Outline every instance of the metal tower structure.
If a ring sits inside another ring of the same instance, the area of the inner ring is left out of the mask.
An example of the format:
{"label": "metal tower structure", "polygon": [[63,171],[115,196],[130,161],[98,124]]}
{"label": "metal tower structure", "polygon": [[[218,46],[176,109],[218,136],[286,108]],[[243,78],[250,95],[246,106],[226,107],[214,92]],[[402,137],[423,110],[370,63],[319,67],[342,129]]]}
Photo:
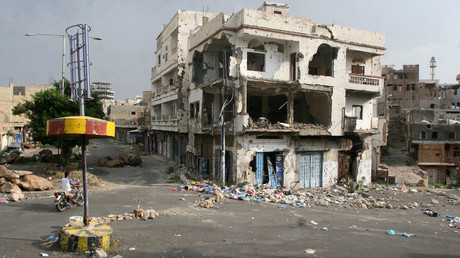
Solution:
{"label": "metal tower structure", "polygon": [[432,57],[430,60],[430,66],[431,76],[431,80],[434,80],[435,73],[436,63],[435,57]]}
{"label": "metal tower structure", "polygon": [[[71,76],[71,101],[79,101],[80,111],[80,116],[85,116],[84,103],[84,99],[92,99],[90,87],[91,83],[90,78],[89,44],[89,36],[88,34],[91,29],[87,24],[79,24],[68,27],[66,30],[69,40],[70,48],[70,62],[69,64]],[[84,201],[84,223],[87,227],[89,225],[88,216],[88,198],[87,175],[86,144],[86,137],[84,133],[81,136],[82,160],[82,173]]]}

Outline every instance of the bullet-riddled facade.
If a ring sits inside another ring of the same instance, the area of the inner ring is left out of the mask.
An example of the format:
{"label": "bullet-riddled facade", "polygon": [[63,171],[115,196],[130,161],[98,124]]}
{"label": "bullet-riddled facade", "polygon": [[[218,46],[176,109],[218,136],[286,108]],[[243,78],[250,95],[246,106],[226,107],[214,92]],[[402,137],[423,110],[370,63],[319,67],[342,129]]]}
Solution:
{"label": "bullet-riddled facade", "polygon": [[[273,186],[301,188],[332,185],[342,178],[351,178],[370,183],[372,171],[377,165],[376,155],[385,135],[385,121],[377,116],[377,98],[381,95],[384,80],[381,76],[381,57],[385,52],[384,35],[335,25],[318,25],[315,21],[289,16],[289,5],[265,2],[258,10],[244,9],[231,15],[179,11],[158,37],[157,46],[158,65],[152,69],[152,121],[150,135],[152,146],[156,146],[157,152],[197,169],[209,178],[222,180],[222,171],[227,183],[238,183],[248,181],[254,184],[269,184]],[[170,57],[166,62],[165,54]]]}

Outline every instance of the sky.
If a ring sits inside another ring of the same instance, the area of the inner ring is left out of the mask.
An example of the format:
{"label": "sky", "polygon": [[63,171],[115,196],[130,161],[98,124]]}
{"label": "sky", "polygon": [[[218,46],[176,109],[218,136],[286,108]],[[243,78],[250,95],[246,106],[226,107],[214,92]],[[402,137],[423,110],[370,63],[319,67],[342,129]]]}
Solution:
{"label": "sky", "polygon": [[[62,66],[62,37],[42,36],[25,37],[25,33],[64,34],[67,27],[78,24],[87,24],[91,26],[90,36],[104,38],[100,41],[90,40],[91,77],[91,82],[107,82],[112,84],[116,99],[121,100],[133,97],[151,89],[150,80],[151,70],[156,64],[155,52],[157,36],[178,10],[188,10],[232,14],[244,8],[256,9],[264,2],[260,0],[172,0],[168,1],[150,0],[80,0],[76,1],[54,0],[0,0],[0,86],[6,87],[11,82],[18,86],[26,86],[36,84],[46,84],[61,80]],[[386,38],[386,51],[382,61],[382,65],[395,65],[395,69],[401,69],[404,64],[420,64],[420,79],[430,79],[429,61],[433,55],[437,62],[435,77],[442,83],[456,83],[456,75],[460,73],[460,23],[457,18],[460,5],[459,0],[442,0],[438,1],[418,0],[346,0],[286,0],[277,2],[287,3],[291,6],[290,15],[315,21],[319,24],[335,24],[384,34]],[[66,62],[69,61],[68,42],[66,42]],[[69,79],[69,71],[66,67],[65,76]]]}

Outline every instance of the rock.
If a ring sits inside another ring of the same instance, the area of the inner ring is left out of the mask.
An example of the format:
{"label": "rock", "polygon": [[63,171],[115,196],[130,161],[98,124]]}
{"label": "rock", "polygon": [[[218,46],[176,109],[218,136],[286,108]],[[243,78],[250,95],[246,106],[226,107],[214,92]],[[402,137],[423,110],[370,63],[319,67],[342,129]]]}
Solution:
{"label": "rock", "polygon": [[59,163],[60,161],[61,156],[57,154],[52,154],[54,155],[49,155],[42,158],[41,162],[50,163]]}
{"label": "rock", "polygon": [[6,183],[8,181],[6,179],[2,177],[1,179],[0,177],[0,186]]}
{"label": "rock", "polygon": [[321,206],[326,206],[326,207],[330,205],[328,201],[324,200],[321,200],[317,203]]}
{"label": "rock", "polygon": [[125,153],[121,153],[117,156],[117,160],[118,159],[122,161],[127,165],[129,164],[129,160],[127,155]]}
{"label": "rock", "polygon": [[18,183],[20,184],[17,184],[20,188],[26,191],[32,191],[34,190],[30,184],[26,182],[22,181],[20,182]]}
{"label": "rock", "polygon": [[140,166],[142,164],[142,160],[139,154],[135,154],[137,155],[131,155],[127,158],[129,158],[129,165],[132,166]]}
{"label": "rock", "polygon": [[224,198],[221,192],[222,191],[216,191],[215,196],[215,201],[218,202]]}
{"label": "rock", "polygon": [[431,200],[432,204],[437,204],[440,202],[438,200],[434,199]]}
{"label": "rock", "polygon": [[200,203],[200,206],[203,208],[214,208],[214,199],[212,198],[209,199],[204,201]]}
{"label": "rock", "polygon": [[52,151],[49,149],[44,149],[40,151],[39,154],[40,155],[52,155]]}
{"label": "rock", "polygon": [[389,203],[387,203],[386,206],[387,209],[391,209],[394,207]]}
{"label": "rock", "polygon": [[418,202],[414,202],[413,205],[415,208],[419,206]]}
{"label": "rock", "polygon": [[365,210],[369,209],[368,208],[368,206],[366,204],[362,203],[360,207]]}
{"label": "rock", "polygon": [[410,208],[408,207],[409,206],[403,205],[399,208],[407,210]]}
{"label": "rock", "polygon": [[0,166],[0,177],[3,177],[11,181],[11,180],[15,179],[19,179],[20,177],[19,175],[15,173],[3,166]]}
{"label": "rock", "polygon": [[95,252],[95,257],[98,258],[103,258],[107,257],[107,253],[103,250],[101,249],[97,249]]}
{"label": "rock", "polygon": [[24,198],[24,194],[21,192],[13,192],[10,197],[10,201],[15,202],[20,201],[18,200],[23,200]]}
{"label": "rock", "polygon": [[431,207],[431,205],[427,203],[422,203],[421,206],[423,208],[427,208]]}
{"label": "rock", "polygon": [[17,192],[21,192],[21,189],[16,185],[9,182],[6,182],[6,183],[0,186],[0,192],[7,193]]}
{"label": "rock", "polygon": [[374,205],[375,208],[385,208],[386,207],[386,203],[382,201],[380,202],[375,202]]}
{"label": "rock", "polygon": [[21,178],[21,176],[33,174],[34,173],[30,171],[18,170],[12,170],[12,172],[13,172],[20,176]]}
{"label": "rock", "polygon": [[104,167],[108,167],[107,166],[108,161],[110,161],[113,159],[110,156],[106,156],[106,157],[99,158],[98,161],[98,166]]}
{"label": "rock", "polygon": [[38,160],[41,162],[45,162],[45,159],[47,159],[47,157],[52,155],[52,151],[48,149],[43,149],[43,150],[39,152],[39,155]]}
{"label": "rock", "polygon": [[116,159],[115,160],[111,160],[107,162],[107,167],[123,167],[125,165],[123,161]]}
{"label": "rock", "polygon": [[6,163],[10,164],[14,163],[20,158],[20,154],[15,152],[11,153],[3,157],[5,160],[2,161],[2,164]]}
{"label": "rock", "polygon": [[39,191],[51,189],[53,188],[53,184],[48,180],[44,178],[38,176],[32,175],[26,175],[23,177],[23,181],[29,184],[33,190]]}

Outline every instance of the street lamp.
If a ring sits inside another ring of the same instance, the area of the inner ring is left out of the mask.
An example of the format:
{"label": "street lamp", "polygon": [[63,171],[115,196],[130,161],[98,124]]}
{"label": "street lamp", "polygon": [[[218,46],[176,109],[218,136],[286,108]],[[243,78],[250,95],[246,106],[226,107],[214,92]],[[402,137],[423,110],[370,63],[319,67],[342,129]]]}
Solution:
{"label": "street lamp", "polygon": [[[65,38],[68,37],[64,34],[55,34],[35,33],[26,33],[25,36],[47,36],[62,37],[62,80],[61,85],[59,90],[60,90],[61,95],[64,95],[65,81]],[[91,39],[98,40],[102,40],[102,38],[100,37],[90,37]]]}

